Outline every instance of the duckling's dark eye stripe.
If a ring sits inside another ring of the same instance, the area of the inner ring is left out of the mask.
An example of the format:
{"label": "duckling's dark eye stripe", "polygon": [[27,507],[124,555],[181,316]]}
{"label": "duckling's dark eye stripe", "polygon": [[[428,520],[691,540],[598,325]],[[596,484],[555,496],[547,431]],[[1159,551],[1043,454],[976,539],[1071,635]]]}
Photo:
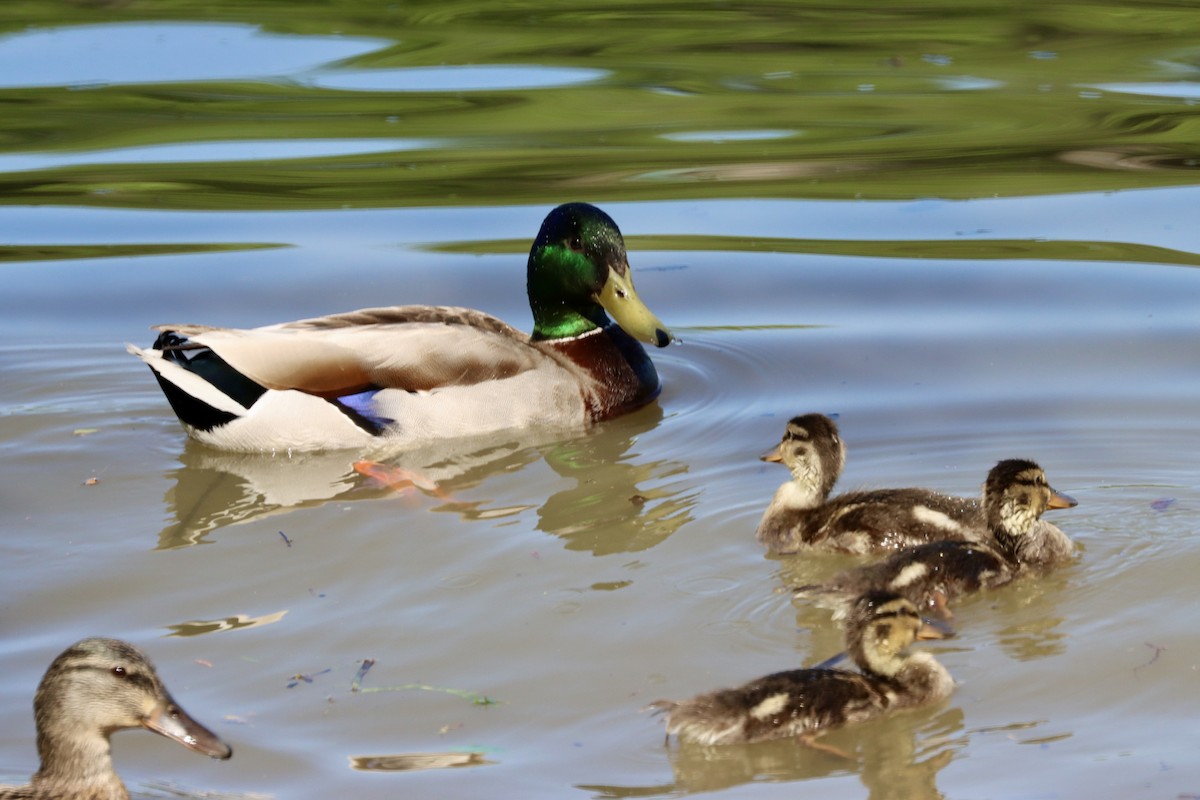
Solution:
{"label": "duckling's dark eye stripe", "polygon": [[1013,483],[1019,485],[1038,486],[1047,484],[1044,474],[1035,473],[1024,473],[1020,474],[1014,478]]}
{"label": "duckling's dark eye stripe", "polygon": [[900,608],[891,610],[878,610],[873,616],[874,619],[884,619],[902,617],[917,618],[918,614],[910,608]]}

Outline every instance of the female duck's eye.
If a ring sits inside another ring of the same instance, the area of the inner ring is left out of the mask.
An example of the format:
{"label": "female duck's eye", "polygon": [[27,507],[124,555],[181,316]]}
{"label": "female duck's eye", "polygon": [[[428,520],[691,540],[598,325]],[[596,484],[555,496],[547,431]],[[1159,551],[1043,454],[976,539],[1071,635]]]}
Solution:
{"label": "female duck's eye", "polygon": [[120,666],[115,666],[117,667],[113,667],[111,671],[113,675],[119,678],[123,678],[127,677],[127,673],[124,667]]}

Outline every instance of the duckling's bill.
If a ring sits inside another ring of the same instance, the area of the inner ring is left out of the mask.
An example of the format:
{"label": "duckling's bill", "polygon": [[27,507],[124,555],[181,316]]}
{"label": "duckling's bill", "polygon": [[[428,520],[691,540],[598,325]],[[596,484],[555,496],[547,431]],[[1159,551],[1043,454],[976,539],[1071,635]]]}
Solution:
{"label": "duckling's bill", "polygon": [[1062,509],[1075,507],[1079,504],[1075,499],[1069,496],[1052,489],[1050,498],[1048,504],[1048,508],[1053,509]]}
{"label": "duckling's bill", "polygon": [[169,699],[156,704],[142,722],[145,728],[178,742],[188,748],[216,759],[226,760],[232,756],[232,749],[212,732],[195,720],[174,702]]}
{"label": "duckling's bill", "polygon": [[762,454],[759,458],[762,461],[770,463],[781,463],[783,459],[782,454],[782,442],[770,450]]}
{"label": "duckling's bill", "polygon": [[596,299],[605,310],[623,330],[638,340],[660,347],[665,347],[673,341],[674,337],[663,324],[644,304],[635,292],[631,276],[626,265],[623,274],[613,267],[608,270],[608,277]]}
{"label": "duckling's bill", "polygon": [[939,620],[926,618],[922,617],[922,624],[916,634],[916,639],[921,640],[938,640],[952,638],[957,634],[946,622]]}

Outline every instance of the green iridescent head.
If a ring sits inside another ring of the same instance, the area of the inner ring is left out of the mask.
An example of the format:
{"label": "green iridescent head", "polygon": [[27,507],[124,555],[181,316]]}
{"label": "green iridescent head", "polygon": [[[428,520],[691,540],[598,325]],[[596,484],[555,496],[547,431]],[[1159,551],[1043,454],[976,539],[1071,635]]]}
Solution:
{"label": "green iridescent head", "polygon": [[641,341],[663,347],[673,340],[672,335],[635,294],[623,238],[615,222],[600,209],[585,203],[569,203],[557,207],[547,215],[531,250],[528,262],[527,289],[534,320],[533,339],[557,339],[577,336],[610,323],[608,314],[628,334]]}

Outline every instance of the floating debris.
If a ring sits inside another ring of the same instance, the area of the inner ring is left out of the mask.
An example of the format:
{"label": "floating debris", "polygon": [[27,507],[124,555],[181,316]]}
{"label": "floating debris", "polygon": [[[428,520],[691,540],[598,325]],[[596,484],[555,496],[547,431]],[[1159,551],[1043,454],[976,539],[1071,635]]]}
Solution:
{"label": "floating debris", "polygon": [[1134,668],[1134,672],[1135,674],[1142,669],[1150,666],[1159,660],[1161,653],[1168,649],[1164,646],[1156,645],[1150,642],[1145,642],[1144,645],[1154,650],[1152,657],[1146,663]]}
{"label": "floating debris", "polygon": [[1150,506],[1153,510],[1161,512],[1169,508],[1176,502],[1176,498],[1160,498],[1151,502]]}
{"label": "floating debris", "polygon": [[72,431],[72,435],[76,436],[81,437],[93,434],[98,433],[100,429],[96,428],[79,428]]}
{"label": "floating debris", "polygon": [[373,687],[359,689],[361,693],[410,691],[414,690],[444,693],[453,695],[469,701],[474,705],[485,706],[496,705],[502,702],[472,691],[445,687],[441,687],[418,683],[411,683],[393,687]]}
{"label": "floating debris", "polygon": [[614,591],[632,585],[633,581],[629,580],[614,581],[593,583],[589,588],[596,591]]}
{"label": "floating debris", "polygon": [[226,714],[222,719],[222,721],[228,724],[241,725],[252,725],[251,717],[255,716],[257,712],[247,715],[242,715]]}
{"label": "floating debris", "polygon": [[481,752],[447,752],[445,753],[418,753],[370,756],[348,756],[351,769],[362,771],[413,771],[478,766],[498,763],[485,758],[485,754]]}
{"label": "floating debris", "polygon": [[296,687],[302,682],[308,684],[313,684],[316,677],[332,672],[332,668],[327,668],[318,672],[305,674],[306,673],[298,673],[290,677],[290,681],[285,687],[289,689]]}
{"label": "floating debris", "polygon": [[356,675],[351,684],[351,693],[360,691],[361,682],[375,663],[374,659],[369,658],[362,661]]}
{"label": "floating debris", "polygon": [[173,632],[169,636],[191,636],[216,632],[255,627],[278,622],[289,612],[285,610],[258,616],[239,615],[213,620],[194,620],[166,627]]}
{"label": "floating debris", "polygon": [[288,548],[292,546],[293,542],[281,529],[278,533]]}

